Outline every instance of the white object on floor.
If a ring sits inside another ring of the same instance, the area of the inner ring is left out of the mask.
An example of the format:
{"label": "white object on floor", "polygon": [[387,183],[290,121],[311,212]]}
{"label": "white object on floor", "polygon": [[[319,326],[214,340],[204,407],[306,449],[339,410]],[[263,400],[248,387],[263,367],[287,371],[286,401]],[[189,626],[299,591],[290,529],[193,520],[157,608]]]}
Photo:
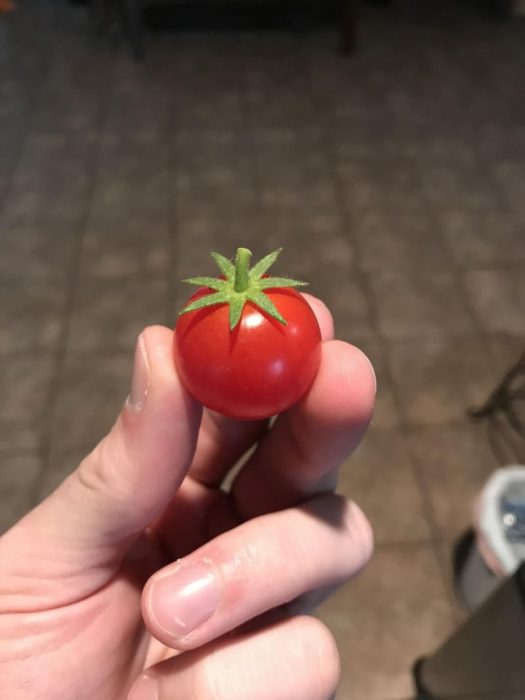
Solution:
{"label": "white object on floor", "polygon": [[516,504],[516,508],[525,512],[525,467],[517,465],[505,467],[494,472],[486,484],[481,494],[475,509],[474,526],[477,533],[477,546],[488,568],[492,570],[496,575],[503,576],[511,575],[525,558],[525,540],[519,538],[509,539],[507,533],[517,521],[517,517],[511,512],[506,513],[505,503],[510,504]]}

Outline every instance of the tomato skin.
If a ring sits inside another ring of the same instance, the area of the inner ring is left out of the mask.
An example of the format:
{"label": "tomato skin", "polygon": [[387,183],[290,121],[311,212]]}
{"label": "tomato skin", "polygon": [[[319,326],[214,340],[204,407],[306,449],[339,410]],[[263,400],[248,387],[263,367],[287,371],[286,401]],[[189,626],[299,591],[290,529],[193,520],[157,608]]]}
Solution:
{"label": "tomato skin", "polygon": [[[286,327],[249,302],[244,307],[240,322],[232,332],[229,327],[229,308],[226,303],[182,314],[176,324],[174,336],[174,359],[180,378],[189,392],[205,406],[224,415],[241,419],[262,419],[285,411],[298,401],[310,387],[319,367],[321,351],[321,334],[315,315],[302,295],[290,288],[276,288],[265,292],[286,320]],[[213,291],[202,287],[188,299],[188,304]]]}

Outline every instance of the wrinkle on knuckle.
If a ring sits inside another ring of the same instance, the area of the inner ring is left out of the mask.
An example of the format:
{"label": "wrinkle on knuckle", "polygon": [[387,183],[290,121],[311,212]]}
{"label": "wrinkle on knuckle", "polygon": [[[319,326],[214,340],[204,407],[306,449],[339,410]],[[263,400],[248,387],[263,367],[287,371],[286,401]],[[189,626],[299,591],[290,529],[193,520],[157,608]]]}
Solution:
{"label": "wrinkle on knuckle", "polygon": [[226,558],[226,562],[222,565],[222,572],[225,579],[243,591],[251,589],[255,583],[262,581],[270,566],[281,568],[288,556],[286,546],[280,533],[273,527],[267,523],[265,517],[259,520],[252,522],[249,534],[238,546],[234,546]]}
{"label": "wrinkle on knuckle", "polygon": [[81,463],[72,475],[80,484],[82,488],[89,492],[98,499],[110,497],[113,502],[126,502],[129,497],[129,485],[122,475],[130,471],[126,467],[128,456],[125,449],[125,442],[120,434],[118,423],[113,430],[117,433],[103,439]]}
{"label": "wrinkle on knuckle", "polygon": [[97,496],[107,489],[107,478],[106,471],[101,456],[101,445],[99,444],[80,464],[72,475],[81,486],[81,487],[95,496]]}

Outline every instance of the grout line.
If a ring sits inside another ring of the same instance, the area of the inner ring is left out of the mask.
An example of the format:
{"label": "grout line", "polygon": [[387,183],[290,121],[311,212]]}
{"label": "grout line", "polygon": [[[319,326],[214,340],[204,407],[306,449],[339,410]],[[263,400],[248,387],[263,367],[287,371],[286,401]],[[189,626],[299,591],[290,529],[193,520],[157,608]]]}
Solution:
{"label": "grout line", "polygon": [[263,205],[263,189],[261,179],[260,165],[258,155],[258,145],[256,137],[257,132],[261,130],[254,125],[252,110],[249,99],[249,88],[246,71],[246,65],[244,61],[240,72],[239,83],[240,96],[243,118],[246,125],[245,130],[248,143],[247,155],[248,159],[248,167],[251,174],[251,184],[254,196],[255,211],[260,223],[265,221],[266,215],[265,209]]}

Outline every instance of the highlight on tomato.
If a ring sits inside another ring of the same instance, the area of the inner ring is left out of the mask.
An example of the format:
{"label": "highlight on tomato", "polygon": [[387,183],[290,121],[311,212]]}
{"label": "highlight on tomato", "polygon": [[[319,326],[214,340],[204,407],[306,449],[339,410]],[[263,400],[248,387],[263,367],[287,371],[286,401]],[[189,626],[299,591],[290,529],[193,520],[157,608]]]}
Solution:
{"label": "highlight on tomato", "polygon": [[251,251],[238,247],[234,262],[217,253],[211,254],[223,274],[219,277],[195,277],[184,281],[199,288],[187,301],[178,318],[174,334],[174,360],[181,379],[188,391],[205,406],[224,415],[241,419],[263,419],[285,411],[297,402],[311,386],[319,367],[321,350],[321,336],[316,317],[304,297],[294,289],[307,283],[283,277],[271,277],[266,274],[282,249],[272,252],[250,268]]}

